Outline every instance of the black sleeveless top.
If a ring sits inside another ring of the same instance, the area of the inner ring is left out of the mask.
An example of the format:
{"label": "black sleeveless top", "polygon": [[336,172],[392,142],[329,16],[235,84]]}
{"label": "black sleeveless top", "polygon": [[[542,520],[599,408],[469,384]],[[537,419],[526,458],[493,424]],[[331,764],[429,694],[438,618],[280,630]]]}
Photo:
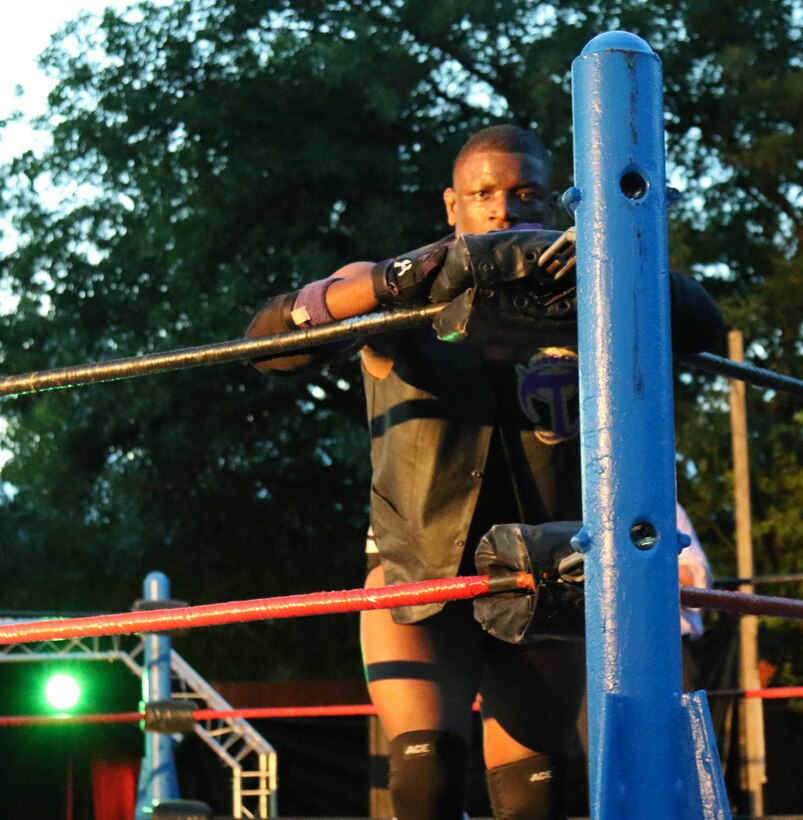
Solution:
{"label": "black sleeveless top", "polygon": [[[373,464],[371,499],[372,525],[388,585],[474,573],[473,552],[478,540],[493,524],[511,522],[536,524],[552,520],[580,520],[581,496],[576,354],[568,349],[544,348],[523,362],[492,361],[476,348],[439,341],[430,327],[408,330],[390,339],[395,366],[386,378],[378,381],[364,371]],[[402,623],[416,622],[442,609],[443,603],[393,609],[394,619]]]}

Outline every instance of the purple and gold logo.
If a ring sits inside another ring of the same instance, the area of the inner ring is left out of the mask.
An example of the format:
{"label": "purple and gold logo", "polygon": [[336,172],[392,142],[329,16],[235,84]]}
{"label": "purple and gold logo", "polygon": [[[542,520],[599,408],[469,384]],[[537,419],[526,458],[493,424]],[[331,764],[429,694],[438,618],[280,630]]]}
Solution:
{"label": "purple and gold logo", "polygon": [[544,348],[536,353],[526,365],[516,365],[518,384],[517,392],[519,404],[525,416],[535,424],[534,435],[543,443],[554,444],[574,438],[579,434],[578,379],[577,353],[565,348]]}

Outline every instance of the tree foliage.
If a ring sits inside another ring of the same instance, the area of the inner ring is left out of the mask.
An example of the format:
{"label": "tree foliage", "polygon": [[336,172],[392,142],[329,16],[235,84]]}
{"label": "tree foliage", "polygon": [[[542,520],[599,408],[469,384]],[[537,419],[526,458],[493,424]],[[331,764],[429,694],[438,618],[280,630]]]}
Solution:
{"label": "tree foliage", "polygon": [[[50,147],[21,154],[4,169],[2,211],[18,234],[17,248],[2,260],[2,283],[16,298],[16,308],[0,319],[4,371],[16,373],[237,338],[263,300],[356,259],[381,258],[430,241],[446,231],[440,201],[455,150],[471,130],[499,119],[536,127],[556,157],[558,191],[571,182],[571,60],[597,32],[621,27],[643,36],[663,59],[669,163],[684,196],[672,215],[672,263],[705,280],[733,326],[744,330],[752,360],[800,378],[801,318],[801,15],[800,0],[736,0],[727,10],[712,0],[576,0],[568,3],[338,0],[178,0],[170,5],[143,2],[128,11],[78,19],[58,35],[42,59],[58,82],[38,126],[51,135]],[[5,401],[8,496],[0,520],[6,608],[126,609],[146,572],[161,568],[174,580],[174,594],[195,603],[359,585],[366,515],[368,465],[359,372],[354,362],[295,378],[266,378],[241,363]],[[752,390],[750,412],[757,570],[803,571],[800,539],[803,478],[799,461],[801,411],[784,395]],[[681,494],[721,574],[733,574],[733,510],[725,386],[689,371],[677,381]],[[263,624],[189,639],[188,648],[211,677],[357,674],[354,620],[344,616],[319,623]],[[778,663],[793,663],[786,649],[774,649]]]}

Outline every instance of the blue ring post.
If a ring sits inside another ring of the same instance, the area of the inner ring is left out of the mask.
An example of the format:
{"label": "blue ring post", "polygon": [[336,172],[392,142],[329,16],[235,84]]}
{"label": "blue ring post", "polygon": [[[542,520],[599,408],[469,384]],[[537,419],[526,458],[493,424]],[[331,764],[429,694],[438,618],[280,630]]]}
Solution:
{"label": "blue ring post", "polygon": [[673,391],[671,361],[665,165],[661,62],[644,40],[628,32],[608,32],[592,39],[573,63],[575,186],[566,194],[577,221],[578,331],[584,526],[574,543],[586,553],[586,613],[591,817],[601,820],[671,820],[728,815],[697,812],[700,788],[685,707],[681,698],[682,686],[677,557],[679,547],[675,516]]}
{"label": "blue ring post", "polygon": [[[144,734],[145,749],[139,779],[136,812],[136,820],[148,820],[152,815],[154,802],[173,800],[179,798],[179,787],[173,751],[174,742],[171,734],[147,731]],[[144,638],[144,669],[142,685],[142,699],[144,703],[170,700],[172,695],[171,662],[171,639],[169,635],[147,634]],[[151,572],[146,576],[143,587],[145,601],[169,601],[171,592],[169,579],[162,572]]]}

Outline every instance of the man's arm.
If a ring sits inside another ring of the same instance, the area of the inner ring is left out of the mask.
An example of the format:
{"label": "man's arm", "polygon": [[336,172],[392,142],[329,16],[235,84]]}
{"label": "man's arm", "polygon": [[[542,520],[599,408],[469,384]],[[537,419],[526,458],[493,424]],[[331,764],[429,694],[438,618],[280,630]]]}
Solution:
{"label": "man's arm", "polygon": [[[353,262],[341,268],[329,277],[310,283],[300,290],[271,298],[253,318],[245,333],[246,339],[274,335],[352,317],[374,310],[378,305],[371,283],[371,272],[374,266],[372,262]],[[347,350],[339,345],[334,348],[320,349],[316,352],[301,352],[286,356],[256,360],[252,363],[263,372],[293,372],[336,358],[337,354],[354,353],[353,345]]]}
{"label": "man's arm", "polygon": [[[248,338],[279,334],[302,328],[310,328],[367,313],[379,307],[413,304],[428,301],[432,281],[442,268],[452,242],[451,236],[422,248],[378,263],[357,262],[344,266],[329,277],[315,281],[294,292],[277,296],[269,300],[254,318],[245,333]],[[291,372],[322,364],[355,352],[355,344],[324,346],[292,355],[254,361],[255,366],[264,371]]]}
{"label": "man's arm", "polygon": [[[371,273],[373,262],[355,262],[341,268],[329,277],[310,284],[320,289],[327,309],[334,320],[349,318],[375,309],[378,305],[371,286]],[[292,322],[293,326],[285,326],[277,330],[277,324],[282,322],[281,311],[277,319],[276,300],[285,300],[290,313],[293,309],[301,290],[270,299],[253,318],[245,334],[248,339],[283,332],[303,326],[303,322],[295,322],[291,315],[283,324]]]}
{"label": "man's arm", "polygon": [[372,271],[375,263],[367,262],[357,262],[346,266],[333,275],[334,281],[327,292],[327,303],[332,316],[337,320],[348,318],[374,311],[379,305],[372,284]]}

